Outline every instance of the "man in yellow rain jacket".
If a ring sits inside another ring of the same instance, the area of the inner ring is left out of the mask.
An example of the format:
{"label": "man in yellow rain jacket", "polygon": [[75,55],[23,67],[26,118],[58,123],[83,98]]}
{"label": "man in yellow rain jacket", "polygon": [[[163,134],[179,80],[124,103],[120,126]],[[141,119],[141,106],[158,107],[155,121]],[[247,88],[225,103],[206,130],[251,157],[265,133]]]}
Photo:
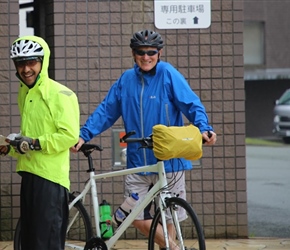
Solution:
{"label": "man in yellow rain jacket", "polygon": [[49,78],[48,71],[50,52],[48,45],[42,38],[34,36],[25,36],[14,41],[11,47],[10,54],[17,71],[16,75],[20,81],[18,100],[18,104],[21,117],[21,131],[10,142],[10,146],[1,146],[0,151],[2,155],[8,154],[17,158],[17,172],[22,176],[20,197],[21,203],[21,250],[57,250],[64,249],[64,245],[68,216],[69,163],[69,148],[77,143],[79,136],[79,105],[75,93],[63,85]]}

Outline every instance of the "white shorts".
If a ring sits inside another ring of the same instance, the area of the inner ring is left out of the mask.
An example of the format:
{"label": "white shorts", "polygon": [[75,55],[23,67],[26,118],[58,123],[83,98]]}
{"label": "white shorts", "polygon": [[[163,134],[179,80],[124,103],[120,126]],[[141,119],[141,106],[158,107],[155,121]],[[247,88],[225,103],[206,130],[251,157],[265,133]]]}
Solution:
{"label": "white shorts", "polygon": [[[138,193],[139,198],[139,202],[143,201],[143,199],[148,192],[152,187],[158,180],[158,175],[146,175],[146,176],[135,174],[131,174],[126,176],[125,183],[125,197],[128,197],[132,193]],[[181,172],[169,173],[166,174],[168,184],[174,183],[174,185],[170,185],[169,190],[173,196],[177,196],[185,200],[186,200],[185,179],[185,171],[179,171]],[[152,210],[151,206],[154,204],[152,200],[144,210],[144,211],[137,216],[135,220],[143,220],[152,219],[152,216],[150,212]],[[179,210],[178,213],[179,222],[183,220],[187,217],[184,211]],[[170,224],[170,216],[166,214],[166,219],[167,217]],[[153,214],[155,209],[153,208]]]}

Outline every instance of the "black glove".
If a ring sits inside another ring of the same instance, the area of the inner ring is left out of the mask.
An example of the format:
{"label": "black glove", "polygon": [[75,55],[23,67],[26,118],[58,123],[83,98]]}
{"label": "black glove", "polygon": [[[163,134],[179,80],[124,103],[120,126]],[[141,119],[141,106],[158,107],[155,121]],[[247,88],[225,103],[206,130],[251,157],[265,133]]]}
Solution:
{"label": "black glove", "polygon": [[23,136],[17,136],[19,137],[15,137],[15,139],[11,141],[10,140],[10,145],[12,145],[14,147],[15,151],[21,154],[25,154],[26,153],[30,150],[41,150],[40,143],[39,145],[39,140],[37,139],[34,140],[31,138]]}

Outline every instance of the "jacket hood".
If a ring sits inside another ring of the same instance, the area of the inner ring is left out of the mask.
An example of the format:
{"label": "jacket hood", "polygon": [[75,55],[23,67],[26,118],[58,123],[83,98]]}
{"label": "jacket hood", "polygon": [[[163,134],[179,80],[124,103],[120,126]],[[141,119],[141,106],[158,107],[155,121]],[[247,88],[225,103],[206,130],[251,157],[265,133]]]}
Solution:
{"label": "jacket hood", "polygon": [[36,42],[40,44],[44,51],[44,54],[42,63],[42,67],[38,78],[48,77],[48,71],[50,54],[50,50],[48,45],[44,39],[40,37],[36,36],[23,36],[17,39],[12,43],[14,43],[21,40],[30,40]]}

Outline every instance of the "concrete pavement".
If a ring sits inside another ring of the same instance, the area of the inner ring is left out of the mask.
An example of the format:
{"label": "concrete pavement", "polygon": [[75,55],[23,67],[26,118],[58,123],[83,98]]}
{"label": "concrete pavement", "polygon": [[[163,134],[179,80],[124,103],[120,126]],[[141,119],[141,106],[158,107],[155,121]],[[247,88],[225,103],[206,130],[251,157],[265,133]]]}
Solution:
{"label": "concrete pavement", "polygon": [[[206,244],[207,250],[260,250],[264,249],[271,250],[290,250],[290,238],[286,239],[278,238],[250,238],[248,239],[207,239]],[[134,250],[147,250],[147,240],[121,240],[117,242],[117,243],[114,249],[123,250],[127,249]],[[0,250],[13,250],[13,242],[0,242]]]}

